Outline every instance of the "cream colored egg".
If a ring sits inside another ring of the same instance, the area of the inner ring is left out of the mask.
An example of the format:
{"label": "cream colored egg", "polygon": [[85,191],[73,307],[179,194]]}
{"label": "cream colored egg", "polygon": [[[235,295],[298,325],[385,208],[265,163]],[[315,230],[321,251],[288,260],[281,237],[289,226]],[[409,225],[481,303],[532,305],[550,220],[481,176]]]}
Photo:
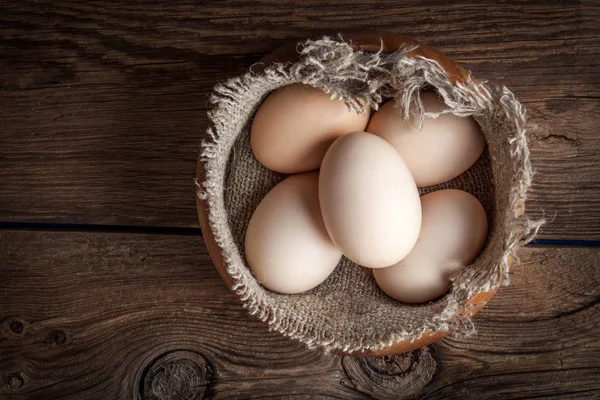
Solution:
{"label": "cream colored egg", "polygon": [[422,224],[418,241],[410,253],[399,263],[388,268],[373,270],[374,276],[381,289],[392,298],[409,303],[420,303],[432,300],[442,295],[449,289],[450,283],[449,276],[460,268],[473,262],[482,249],[486,241],[488,229],[487,218],[483,207],[476,198],[470,194],[459,190],[450,189],[433,192],[422,197]]}
{"label": "cream colored egg", "polygon": [[268,168],[281,173],[293,173],[304,172],[318,169],[328,148],[335,139],[350,132],[364,130],[367,125],[369,117],[369,110],[363,115],[350,111],[342,100],[330,100],[330,95],[317,88],[301,84],[296,84],[279,89],[269,95],[259,108],[253,120],[251,128],[251,147],[256,158]]}
{"label": "cream colored egg", "polygon": [[372,268],[383,268],[396,263],[406,256],[416,242],[421,224],[421,207],[418,192],[409,170],[402,159],[391,145],[379,137],[363,132],[356,132],[341,137],[334,142],[325,155],[320,172],[319,193],[322,215],[329,234],[333,241],[347,258],[361,265]]}
{"label": "cream colored egg", "polygon": [[[414,131],[415,122],[414,118],[404,120],[392,101],[383,105],[372,117],[367,128],[368,132],[378,135],[393,145],[403,158],[411,172],[418,187],[423,187],[438,184],[458,176],[472,166],[483,152],[485,145],[485,139],[473,118],[469,117],[459,117],[452,114],[443,114],[436,118],[425,118],[422,129],[418,131]],[[429,112],[437,112],[448,108],[438,97],[437,93],[427,92],[421,94],[425,110]]]}
{"label": "cream colored egg", "polygon": [[313,288],[320,284],[332,273],[342,256],[327,234],[321,215],[318,198],[318,184],[319,174],[315,172],[292,175],[276,185],[264,198],[255,211],[248,225],[245,240],[246,259],[257,280],[265,287],[276,292],[290,294],[303,292]]}

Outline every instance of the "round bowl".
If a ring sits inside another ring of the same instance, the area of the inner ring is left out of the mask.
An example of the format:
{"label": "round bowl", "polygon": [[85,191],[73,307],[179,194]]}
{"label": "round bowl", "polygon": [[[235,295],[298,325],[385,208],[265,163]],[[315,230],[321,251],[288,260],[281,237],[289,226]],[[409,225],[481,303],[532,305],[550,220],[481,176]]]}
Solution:
{"label": "round bowl", "polygon": [[[436,61],[448,74],[452,83],[458,86],[473,77],[462,67],[441,52],[425,44],[406,37],[386,33],[380,34],[371,34],[352,33],[343,35],[344,40],[356,50],[375,52],[391,53],[406,46],[416,46],[408,55],[413,58],[422,57]],[[334,349],[334,353],[358,356],[386,356],[410,351],[432,343],[442,338],[450,332],[445,329],[441,329],[433,332],[424,332],[420,337],[412,337],[375,350],[352,350]],[[209,222],[207,203],[202,196],[197,196],[197,209],[201,228],[206,246],[218,272],[230,290],[234,284],[233,278],[228,274],[226,263],[223,257],[221,248],[215,241]],[[258,63],[252,66],[251,71],[257,73],[261,73],[269,66],[275,63],[292,63],[298,60],[297,42],[290,42],[265,57]],[[502,273],[496,284],[479,292],[468,299],[461,307],[459,313],[466,317],[472,316],[483,307],[496,292],[502,281]],[[205,178],[204,162],[199,161],[197,167],[197,182],[203,182]],[[523,214],[525,203],[521,202],[517,211],[519,215]],[[510,266],[514,260],[510,254],[505,262]]]}

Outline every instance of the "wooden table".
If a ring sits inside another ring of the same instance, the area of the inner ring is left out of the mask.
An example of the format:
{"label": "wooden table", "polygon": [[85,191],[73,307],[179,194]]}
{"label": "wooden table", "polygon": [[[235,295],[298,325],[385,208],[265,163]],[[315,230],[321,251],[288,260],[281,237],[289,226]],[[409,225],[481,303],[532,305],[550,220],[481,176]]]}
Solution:
{"label": "wooden table", "polygon": [[[402,397],[405,380],[414,366],[406,356],[360,361],[310,350],[271,331],[247,313],[221,281],[209,258],[198,227],[195,208],[195,164],[207,122],[208,96],[215,83],[243,72],[266,53],[289,40],[350,29],[381,30],[413,36],[443,50],[479,77],[514,89],[539,127],[529,138],[536,175],[528,206],[529,215],[549,218],[537,244],[526,247],[510,281],[475,319],[477,334],[468,338],[448,338],[430,348],[437,363],[435,375],[420,394],[426,399],[600,398],[600,200],[600,4],[596,2],[432,2],[384,0],[260,1],[7,0],[0,3],[0,389],[0,399],[105,399],[130,398],[163,399],[279,397],[334,398]],[[358,363],[364,374],[352,372],[351,363]]]}

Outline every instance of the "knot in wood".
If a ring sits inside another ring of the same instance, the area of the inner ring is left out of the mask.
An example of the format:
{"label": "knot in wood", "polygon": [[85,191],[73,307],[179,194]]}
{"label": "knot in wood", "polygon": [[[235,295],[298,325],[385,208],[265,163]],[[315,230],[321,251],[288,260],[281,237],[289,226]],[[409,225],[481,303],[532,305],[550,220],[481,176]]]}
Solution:
{"label": "knot in wood", "polygon": [[20,318],[16,317],[9,317],[0,322],[0,329],[8,333],[9,336],[22,336],[25,334],[28,324],[27,322]]}
{"label": "knot in wood", "polygon": [[210,382],[212,372],[207,362],[203,357],[196,353],[188,351],[175,351],[166,354],[160,357],[153,362],[142,377],[141,392],[141,398],[145,400],[193,400],[202,399]]}
{"label": "knot in wood", "polygon": [[21,322],[17,320],[13,320],[12,322],[11,320],[10,326],[9,326],[12,333],[17,334],[17,335],[22,333],[24,329],[22,322]]}
{"label": "knot in wood", "polygon": [[62,330],[61,329],[57,329],[52,331],[45,337],[44,343],[50,343],[56,346],[61,346],[67,343],[68,337],[66,333]]}
{"label": "knot in wood", "polygon": [[342,364],[346,373],[355,389],[377,399],[407,399],[417,395],[432,378],[436,369],[436,363],[426,346],[415,351],[391,356],[364,358],[347,356],[342,359]]}
{"label": "knot in wood", "polygon": [[15,373],[13,374],[8,376],[5,381],[8,385],[8,387],[12,390],[17,390],[21,388],[24,384],[24,380],[20,373]]}
{"label": "knot in wood", "polygon": [[52,343],[59,346],[64,344],[66,342],[67,338],[67,337],[64,331],[60,330],[55,330],[57,331],[52,332],[51,337]]}

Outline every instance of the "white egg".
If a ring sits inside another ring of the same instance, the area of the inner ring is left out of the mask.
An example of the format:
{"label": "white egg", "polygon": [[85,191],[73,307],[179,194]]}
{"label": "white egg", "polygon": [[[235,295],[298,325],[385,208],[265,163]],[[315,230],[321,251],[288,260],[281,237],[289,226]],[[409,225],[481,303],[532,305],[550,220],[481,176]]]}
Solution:
{"label": "white egg", "polygon": [[390,144],[375,135],[363,132],[354,132],[341,137],[334,142],[325,155],[320,171],[319,194],[321,209],[326,228],[333,241],[347,258],[356,263],[371,268],[381,268],[389,266],[403,259],[413,247],[417,239],[421,223],[421,206],[417,189],[410,173],[403,160]]}
{"label": "white egg", "polygon": [[373,270],[374,277],[382,290],[394,299],[410,303],[420,303],[432,300],[442,295],[449,289],[450,283],[449,276],[459,269],[472,263],[483,248],[487,238],[488,224],[484,208],[478,200],[470,194],[460,190],[448,189],[430,193],[421,198],[422,210],[422,224],[418,241],[410,253],[400,262],[388,268]]}
{"label": "white egg", "polygon": [[255,211],[248,225],[245,240],[246,259],[258,282],[272,291],[289,294],[304,292],[315,287],[321,283],[332,273],[342,256],[341,252],[332,242],[327,233],[321,217],[318,195],[318,187],[319,173],[313,172],[294,175],[287,178],[274,187],[261,202]]}
{"label": "white egg", "polygon": [[[460,175],[474,164],[482,153],[485,147],[485,139],[474,119],[470,117],[461,117],[450,114],[443,114],[436,118],[426,117],[421,130],[415,131],[415,118],[405,120],[392,101],[383,105],[372,117],[367,127],[367,131],[381,137],[394,146],[406,163],[411,172],[418,187],[423,187],[441,183]],[[421,94],[425,110],[429,112],[438,112],[449,107],[440,101],[436,93],[426,92]]]}
{"label": "white egg", "polygon": [[323,90],[303,84],[296,84],[281,88],[269,95],[257,111],[251,126],[251,146],[256,159],[270,169],[284,173],[299,173],[318,169],[329,146],[339,137],[350,132],[366,129],[369,118],[369,108],[363,115],[349,109],[343,100],[333,99]]}

